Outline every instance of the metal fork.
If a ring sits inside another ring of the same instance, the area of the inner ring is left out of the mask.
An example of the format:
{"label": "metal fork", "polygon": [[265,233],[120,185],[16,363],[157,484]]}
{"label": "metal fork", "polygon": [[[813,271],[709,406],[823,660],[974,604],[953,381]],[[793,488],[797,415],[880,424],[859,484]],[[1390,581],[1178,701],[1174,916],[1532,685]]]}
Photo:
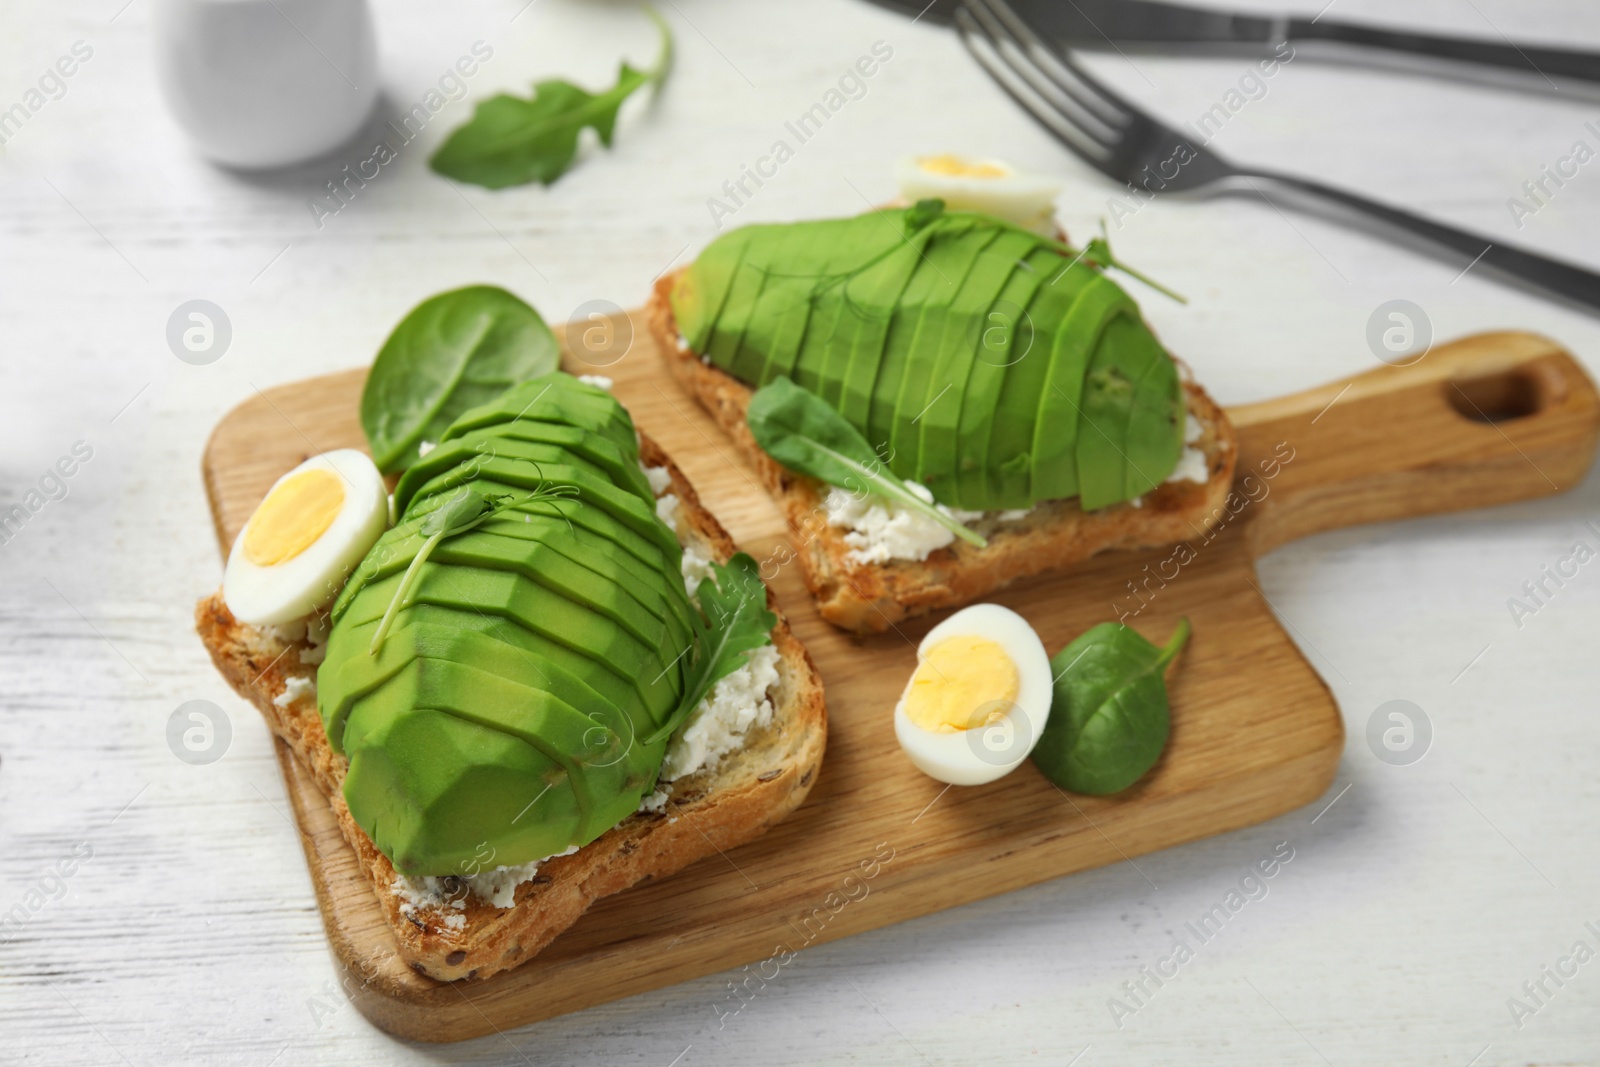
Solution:
{"label": "metal fork", "polygon": [[1517,248],[1493,243],[1482,237],[1316,181],[1252,166],[1239,166],[1140,109],[1045,43],[1004,0],[967,0],[953,16],[966,47],[1003,90],[1067,147],[1109,177],[1154,193],[1183,191],[1254,192],[1276,207],[1266,193],[1270,188],[1301,209],[1324,210],[1383,225],[1371,229],[1388,239],[1410,236],[1427,245],[1449,250],[1469,260],[1463,274],[1479,263],[1512,281],[1560,297],[1593,311],[1600,311],[1600,274]]}

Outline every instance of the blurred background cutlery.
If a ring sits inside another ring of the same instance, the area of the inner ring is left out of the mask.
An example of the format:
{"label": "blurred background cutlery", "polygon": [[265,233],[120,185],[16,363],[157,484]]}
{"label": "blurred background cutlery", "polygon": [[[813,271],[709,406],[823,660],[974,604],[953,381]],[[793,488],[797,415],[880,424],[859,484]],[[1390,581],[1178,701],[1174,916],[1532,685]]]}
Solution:
{"label": "blurred background cutlery", "polygon": [[[1542,91],[1578,91],[1591,96],[1600,95],[1600,53],[1514,42],[1490,26],[1499,39],[1445,35],[1323,18],[1332,2],[1315,17],[1248,14],[1148,0],[1012,0],[1011,6],[1047,44],[1061,50],[1070,49],[1201,54],[1268,55],[1285,42],[1293,46],[1295,54],[1375,66],[1412,73],[1426,73]],[[876,3],[929,22],[953,23],[962,0],[872,0]]]}
{"label": "blurred background cutlery", "polygon": [[[1281,213],[1281,204],[1356,225],[1382,238],[1444,255],[1464,273],[1476,268],[1546,296],[1556,297],[1591,312],[1600,311],[1600,273],[1505,244],[1318,181],[1254,165],[1236,164],[1209,148],[1208,139],[1197,139],[1161,121],[1091,75],[1058,42],[1062,7],[1050,0],[967,0],[948,14],[970,52],[999,86],[1060,142],[1099,171],[1145,198],[1166,192],[1239,193],[1259,197]],[[1138,0],[1066,0],[1075,11],[1098,3],[1199,14],[1190,10]],[[1053,11],[1044,29],[1021,11]]]}

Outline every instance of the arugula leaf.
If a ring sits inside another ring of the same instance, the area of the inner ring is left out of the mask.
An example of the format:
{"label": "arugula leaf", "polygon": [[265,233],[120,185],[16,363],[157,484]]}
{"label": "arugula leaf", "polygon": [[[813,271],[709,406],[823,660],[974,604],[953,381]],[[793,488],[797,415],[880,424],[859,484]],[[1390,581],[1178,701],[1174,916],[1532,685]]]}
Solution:
{"label": "arugula leaf", "polygon": [[377,466],[386,473],[403,470],[417,461],[420,442],[437,440],[464,411],[493,399],[514,384],[555,371],[559,362],[559,345],[538,311],[508,291],[494,286],[480,285],[443,292],[420,303],[401,320],[381,347],[363,389],[359,415]]}
{"label": "arugula leaf", "polygon": [[537,82],[531,98],[500,94],[478,103],[471,120],[454,130],[429,160],[432,169],[446,177],[495,189],[538,181],[549,186],[571,167],[582,128],[593,128],[604,146],[610,146],[621,104],[642,85],[661,85],[671,65],[672,39],[667,24],[653,8],[644,8],[660,32],[660,50],[654,66],[642,72],[623,60],[615,86],[597,95],[561,78]]}
{"label": "arugula leaf", "polygon": [[760,577],[757,561],[742,551],[732,556],[726,565],[713,562],[714,578],[703,578],[695,594],[704,617],[704,627],[697,635],[681,705],[643,743],[649,746],[671,735],[705,699],[715,684],[743,664],[749,652],[770,642],[770,632],[776,624],[776,615],[767,609],[767,589]]}
{"label": "arugula leaf", "polygon": [[747,423],[758,445],[787,468],[851,491],[861,490],[902,505],[937,522],[962,539],[979,547],[988,545],[985,538],[913,492],[884,465],[864,436],[828,403],[787,378],[776,378],[754,394],[747,408]]}
{"label": "arugula leaf", "polygon": [[1113,794],[1133,784],[1157,762],[1171,731],[1169,707],[1163,674],[1190,636],[1190,623],[1184,618],[1165,647],[1159,649],[1135,631],[1118,622],[1097,625],[1066,646],[1050,662],[1055,679],[1052,709],[1031,758],[1046,777],[1065,790],[1092,795]]}
{"label": "arugula leaf", "polygon": [[423,566],[441,541],[473,529],[500,512],[512,507],[572,495],[576,487],[541,485],[537,490],[520,497],[513,494],[482,494],[469,487],[462,487],[441,506],[424,516],[417,530],[425,539],[404,574],[375,632],[369,648],[369,655],[377,655]]}

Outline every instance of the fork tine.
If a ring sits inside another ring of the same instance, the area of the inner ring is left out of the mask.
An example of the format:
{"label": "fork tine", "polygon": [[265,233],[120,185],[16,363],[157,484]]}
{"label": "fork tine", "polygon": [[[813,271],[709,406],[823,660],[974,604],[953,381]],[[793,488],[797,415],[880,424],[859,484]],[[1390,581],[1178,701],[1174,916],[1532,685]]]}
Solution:
{"label": "fork tine", "polygon": [[[965,6],[956,10],[954,19],[963,42],[973,56],[1006,94],[1067,146],[1104,171],[1108,168],[1117,136],[1115,131],[1104,141],[1067,116],[1065,109],[1039,88],[1037,71],[1032,78],[1023,72],[1032,68],[1029,63],[1019,64],[1006,54],[1000,41],[989,35],[989,26],[981,25],[982,16]],[[1074,104],[1073,109],[1082,113],[1082,108]]]}
{"label": "fork tine", "polygon": [[1142,116],[1141,110],[1086,73],[1068,57],[1051,48],[1015,10],[1007,0],[968,0],[968,6],[987,8],[998,21],[1003,22],[1016,48],[1030,56],[1036,69],[1058,89],[1067,94],[1081,107],[1091,112],[1104,124],[1114,129],[1124,128]]}
{"label": "fork tine", "polygon": [[964,5],[975,17],[993,47],[1014,73],[1028,82],[1030,87],[1044,99],[1050,102],[1063,118],[1106,148],[1114,148],[1123,136],[1118,120],[1123,117],[1114,111],[1110,122],[1072,93],[1067,91],[1039,65],[1024,43],[999,20],[992,7],[980,0]]}

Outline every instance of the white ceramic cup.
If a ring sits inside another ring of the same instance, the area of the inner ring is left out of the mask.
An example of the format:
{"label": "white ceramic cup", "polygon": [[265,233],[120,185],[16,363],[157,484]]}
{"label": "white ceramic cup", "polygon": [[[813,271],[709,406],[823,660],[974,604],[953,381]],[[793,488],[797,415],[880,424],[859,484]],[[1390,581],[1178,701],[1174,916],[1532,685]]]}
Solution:
{"label": "white ceramic cup", "polygon": [[254,169],[291,165],[331,152],[355,134],[370,115],[378,95],[376,40],[367,0],[155,0],[154,21],[157,74],[170,109],[201,154],[223,165]]}

